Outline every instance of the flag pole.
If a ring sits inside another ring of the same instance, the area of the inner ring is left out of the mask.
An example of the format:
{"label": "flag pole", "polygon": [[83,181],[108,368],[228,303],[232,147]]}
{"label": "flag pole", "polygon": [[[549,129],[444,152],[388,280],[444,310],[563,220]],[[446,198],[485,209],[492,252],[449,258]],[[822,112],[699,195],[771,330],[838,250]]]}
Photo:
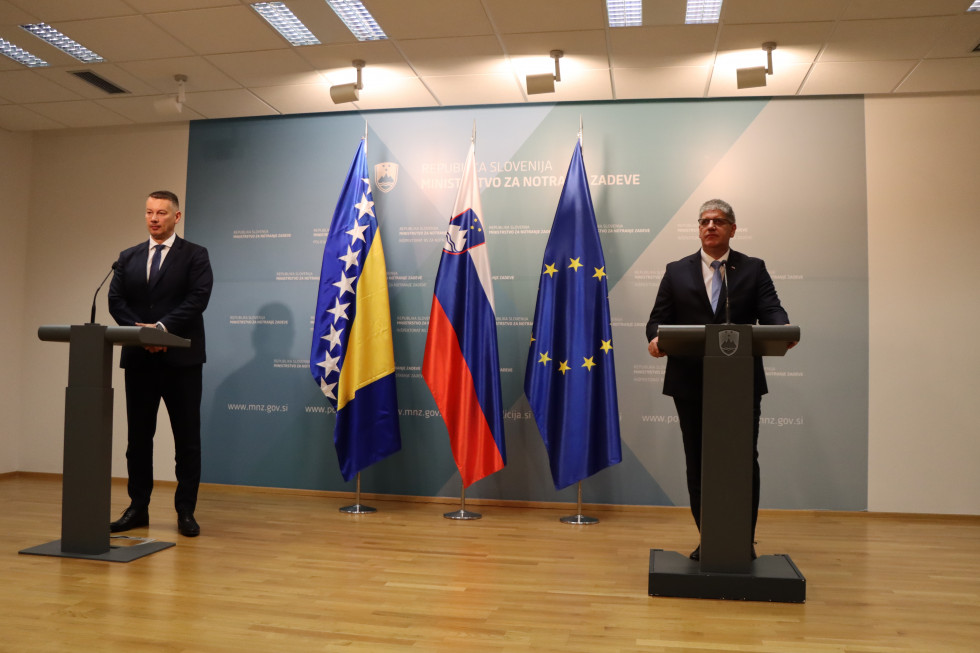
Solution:
{"label": "flag pole", "polygon": [[582,481],[580,480],[577,484],[577,512],[575,515],[567,516],[560,518],[561,523],[571,524],[588,525],[599,523],[599,519],[582,514]]}
{"label": "flag pole", "polygon": [[482,514],[477,512],[467,511],[465,507],[465,485],[461,485],[460,506],[460,510],[444,513],[444,518],[458,520],[473,520],[482,518]]}
{"label": "flag pole", "polygon": [[359,471],[356,475],[355,504],[340,508],[339,511],[350,514],[363,514],[376,512],[376,508],[360,504],[361,482],[361,474]]}

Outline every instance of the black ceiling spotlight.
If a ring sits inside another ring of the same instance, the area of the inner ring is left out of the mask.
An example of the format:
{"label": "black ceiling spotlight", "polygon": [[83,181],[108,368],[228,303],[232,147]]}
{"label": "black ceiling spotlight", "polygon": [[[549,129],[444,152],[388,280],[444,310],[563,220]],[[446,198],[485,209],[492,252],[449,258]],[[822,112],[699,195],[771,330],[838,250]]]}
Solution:
{"label": "black ceiling spotlight", "polygon": [[767,66],[740,68],[736,70],[737,80],[737,89],[749,88],[765,87],[767,83],[766,75],[773,75],[772,52],[776,47],[776,42],[769,41],[762,44],[762,48],[767,54]]}

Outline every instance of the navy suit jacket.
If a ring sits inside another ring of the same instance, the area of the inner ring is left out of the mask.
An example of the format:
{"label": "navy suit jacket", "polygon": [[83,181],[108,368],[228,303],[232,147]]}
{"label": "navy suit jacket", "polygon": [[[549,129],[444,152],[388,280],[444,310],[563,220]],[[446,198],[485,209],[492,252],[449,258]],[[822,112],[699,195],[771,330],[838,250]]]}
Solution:
{"label": "navy suit jacket", "polygon": [[[716,310],[712,312],[702,273],[701,250],[694,254],[668,264],[646,327],[648,342],[657,336],[660,325],[689,325],[720,324],[725,322],[725,292],[724,287]],[[730,249],[727,265],[730,319],[732,324],[752,324],[781,325],[789,323],[788,315],[782,307],[772,280],[762,259],[750,257]],[[663,393],[677,398],[693,399],[701,396],[703,383],[702,358],[668,356]],[[755,357],[754,391],[758,397],[768,392],[761,357]]]}
{"label": "navy suit jacket", "polygon": [[208,304],[213,284],[213,276],[206,248],[177,237],[151,284],[146,281],[149,240],[121,252],[109,290],[108,299],[110,313],[120,326],[134,326],[137,322],[151,324],[161,322],[169,332],[191,340],[190,348],[170,348],[165,352],[151,353],[140,347],[123,347],[119,365],[124,368],[136,368],[162,364],[173,366],[201,365],[206,361],[203,313]]}

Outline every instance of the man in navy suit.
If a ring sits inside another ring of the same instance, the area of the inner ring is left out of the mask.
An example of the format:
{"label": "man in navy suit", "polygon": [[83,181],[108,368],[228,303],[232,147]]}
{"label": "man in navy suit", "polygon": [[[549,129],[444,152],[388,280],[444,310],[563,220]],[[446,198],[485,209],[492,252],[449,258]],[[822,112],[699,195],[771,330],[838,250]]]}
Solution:
{"label": "man in navy suit", "polygon": [[[646,329],[649,355],[658,358],[668,355],[657,346],[659,325],[696,325],[725,323],[727,314],[733,324],[785,325],[790,321],[780,302],[764,261],[730,250],[729,242],[736,232],[735,214],[729,203],[715,199],[704,203],[699,212],[699,237],[703,246],[700,251],[667,265]],[[674,398],[685,450],[687,478],[692,513],[699,530],[701,513],[702,397],[702,358],[668,356],[663,393]],[[752,533],[757,521],[760,491],[760,471],[758,461],[758,439],[762,395],[768,391],[760,356],[754,360],[753,498]],[[690,556],[697,561],[700,556],[700,545]],[[721,282],[727,275],[727,284]]]}
{"label": "man in navy suit", "polygon": [[194,517],[201,471],[200,410],[202,391],[202,369],[206,358],[203,313],[208,304],[213,284],[213,277],[207,250],[175,235],[175,228],[182,218],[177,196],[169,191],[155,191],[147,197],[145,217],[150,239],[121,252],[109,291],[109,311],[119,325],[154,327],[191,340],[190,348],[144,347],[126,347],[122,349],[120,366],[124,368],[128,425],[127,463],[130,504],[119,520],[110,524],[111,533],[149,525],[148,507],[153,486],[153,442],[160,400],[166,404],[174,437],[177,487],[174,499],[179,533],[189,537],[198,536],[200,528]]}

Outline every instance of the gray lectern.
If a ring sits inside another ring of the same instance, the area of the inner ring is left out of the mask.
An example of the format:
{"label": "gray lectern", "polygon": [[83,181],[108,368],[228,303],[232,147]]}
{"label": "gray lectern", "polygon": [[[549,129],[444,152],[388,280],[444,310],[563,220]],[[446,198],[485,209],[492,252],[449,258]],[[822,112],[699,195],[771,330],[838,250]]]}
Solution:
{"label": "gray lectern", "polygon": [[113,346],[149,346],[190,347],[190,341],[158,329],[147,327],[109,327],[97,324],[39,326],[38,335],[42,341],[69,342],[69,377],[66,391],[63,462],[62,539],[19,551],[28,554],[127,562],[172,546],[172,542],[147,541],[129,546],[110,546],[109,524],[110,518],[111,460],[113,397],[111,379]]}
{"label": "gray lectern", "polygon": [[703,357],[702,499],[700,561],[694,561],[679,552],[651,549],[648,593],[653,596],[754,600],[801,603],[805,601],[805,579],[787,554],[765,555],[752,560],[752,456],[754,385],[754,356],[783,356],[791,343],[800,339],[800,327],[790,326],[713,324],[704,326],[660,326],[658,346],[669,355]]}

